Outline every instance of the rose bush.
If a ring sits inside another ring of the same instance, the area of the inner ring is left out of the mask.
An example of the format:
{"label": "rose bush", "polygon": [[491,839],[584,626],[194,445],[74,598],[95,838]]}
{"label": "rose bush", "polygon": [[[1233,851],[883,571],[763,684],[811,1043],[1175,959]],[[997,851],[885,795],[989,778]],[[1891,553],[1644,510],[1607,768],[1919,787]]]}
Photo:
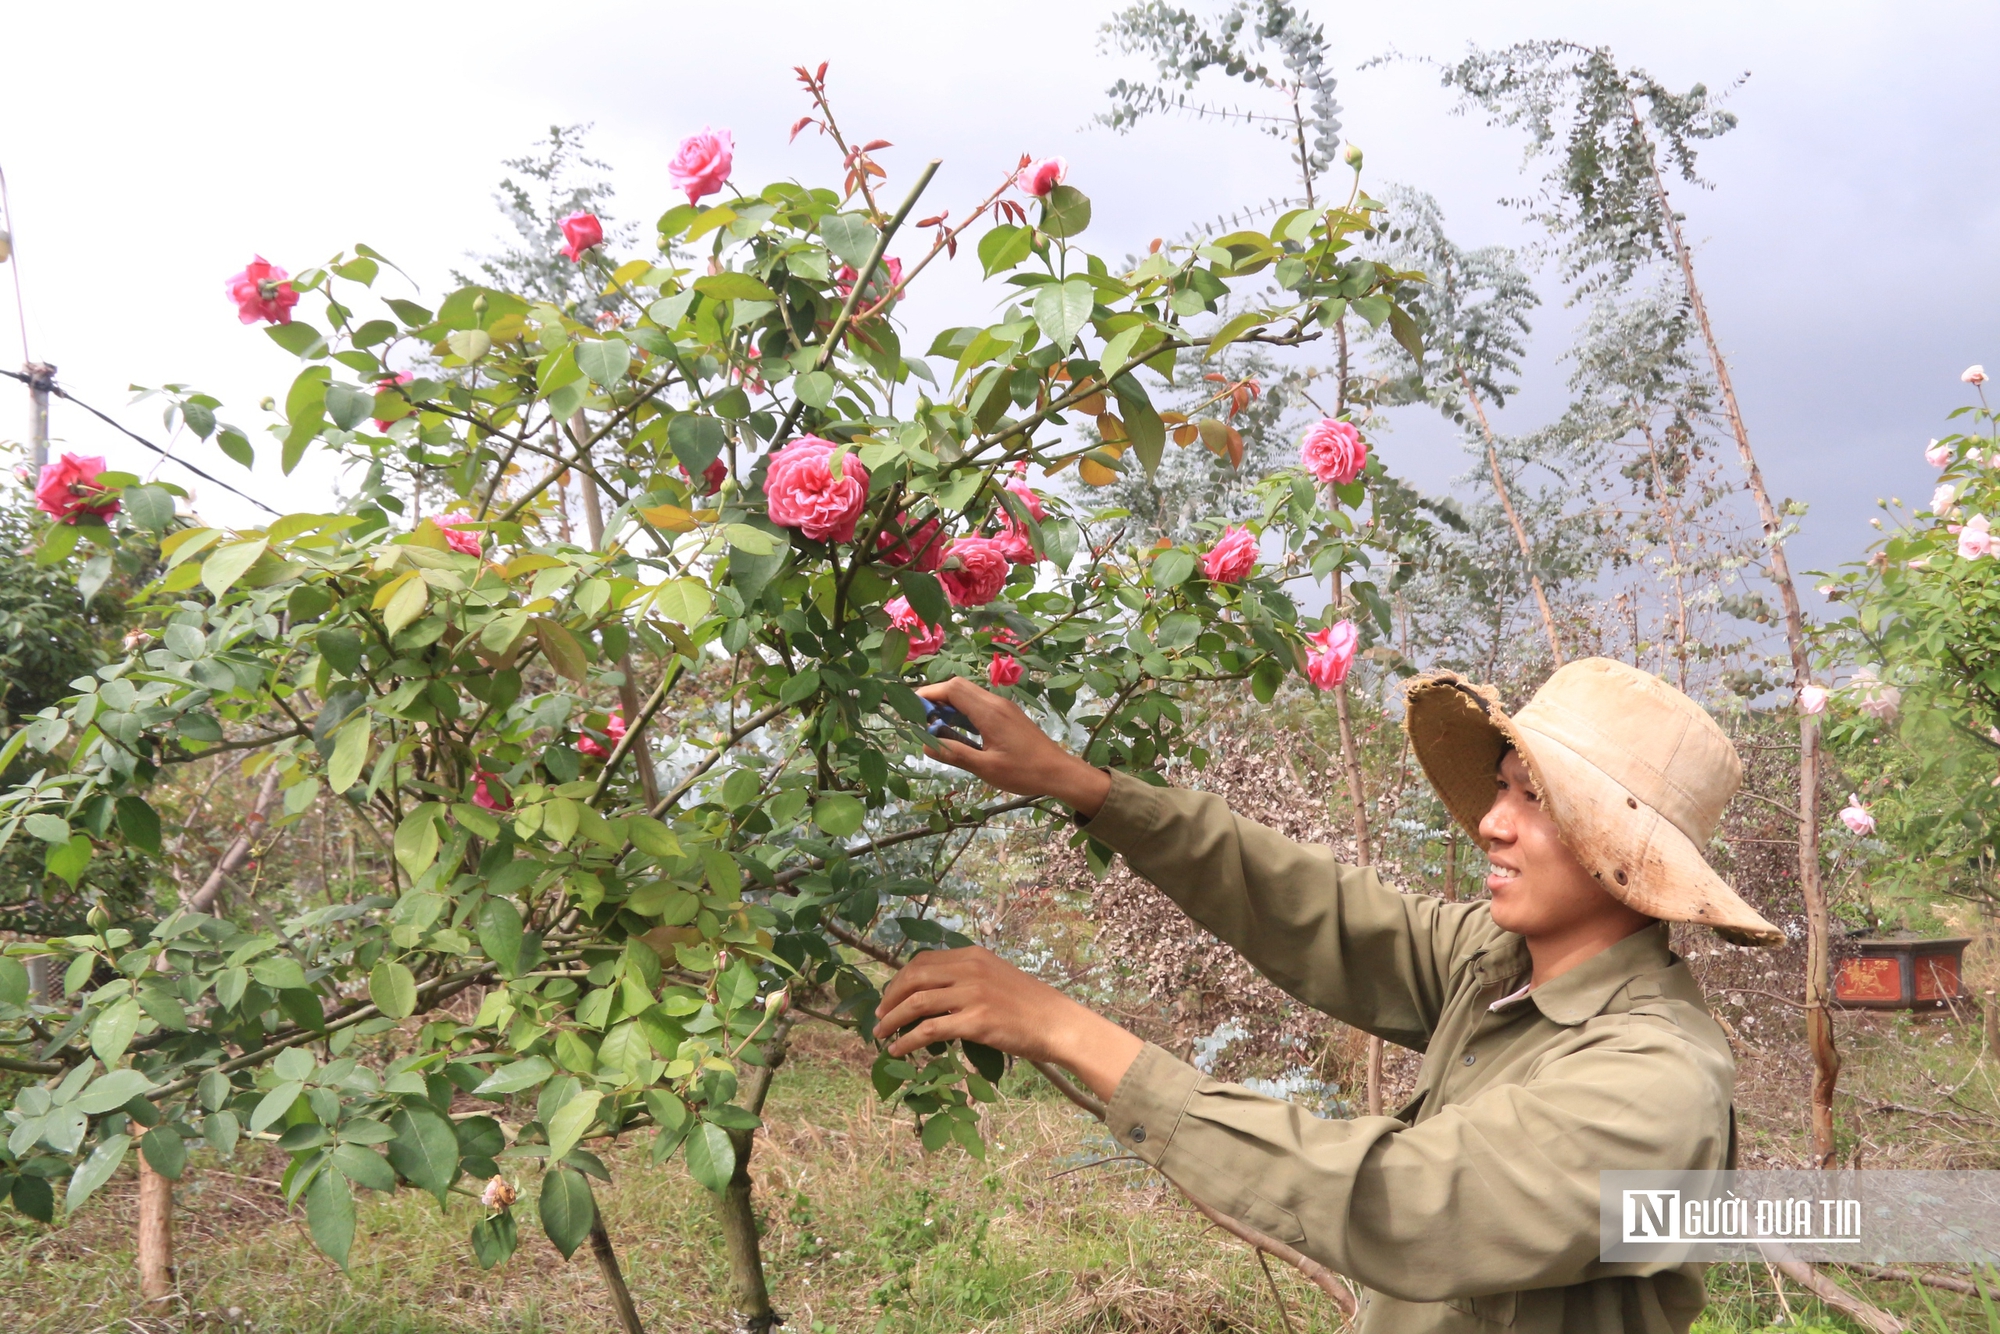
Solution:
{"label": "rose bush", "polygon": [[[483,1198],[470,1243],[482,1265],[502,1262],[517,1244],[513,1180],[536,1174],[539,1224],[566,1255],[590,1230],[594,1141],[635,1131],[721,1194],[758,1120],[738,1091],[773,1060],[794,989],[831,1021],[869,1027],[876,991],[858,942],[878,951],[960,942],[933,915],[935,883],[890,875],[871,853],[1025,812],[1067,833],[1061,812],[992,796],[925,758],[920,683],[978,671],[1081,741],[1089,761],[1148,775],[1174,755],[1202,762],[1182,701],[1217,682],[1247,680],[1264,700],[1294,671],[1325,689],[1353,661],[1351,622],[1308,635],[1286,581],[1334,575],[1386,626],[1351,512],[1367,500],[1360,437],[1317,427],[1338,463],[1262,483],[1266,567],[1237,536],[1223,578],[1197,579],[1197,550],[1124,544],[1121,511],[1091,508],[1090,485],[1226,426],[1162,418],[1150,388],[1241,342],[1295,347],[1355,314],[1419,349],[1405,302],[1417,279],[1351,253],[1382,214],[1367,198],[1115,264],[1081,248],[1090,202],[1054,168],[1033,221],[1000,208],[1014,168],[902,272],[914,282],[977,221],[976,262],[1008,294],[997,321],[943,329],[917,354],[890,318],[857,319],[928,170],[896,210],[876,203],[877,176],[848,170],[848,192],[781,182],[704,207],[734,171],[730,136],[706,132],[684,142],[671,174],[689,200],[663,212],[649,256],[606,256],[601,229],[569,233],[570,254],[603,281],[605,322],[495,287],[464,286],[431,305],[375,291],[389,266],[365,245],[292,277],[266,264],[231,280],[231,299],[302,363],[260,448],[207,396],[176,390],[181,421],[245,465],[259,452],[286,474],[317,450],[353,481],[340,508],[227,529],[177,511],[175,489],[66,460],[52,481],[40,559],[141,552],[151,582],[134,603],[152,633],[7,738],[0,767],[32,755],[33,777],[0,797],[0,839],[38,840],[50,874],[74,884],[94,858],[157,856],[170,835],[146,794],[181,764],[224,753],[278,784],[281,828],[328,802],[394,849],[394,878],[375,895],[252,926],[185,906],[0,955],[0,1040],[35,1079],[11,1108],[0,1189],[31,1215],[82,1205],[134,1149],[175,1177],[190,1143],[261,1138],[290,1155],[283,1183],[322,1249],[344,1265],[354,1238],[355,1188]],[[982,1152],[975,1113],[1001,1071],[994,1052],[954,1049],[875,1064],[876,1087],[914,1117],[925,1146]],[[551,496],[568,475],[587,477],[605,506],[601,536],[563,541]],[[29,996],[21,956],[51,959],[62,994]],[[411,1024],[401,1055],[380,1059],[372,1037]],[[473,987],[483,996],[469,1021],[441,1008]]]}

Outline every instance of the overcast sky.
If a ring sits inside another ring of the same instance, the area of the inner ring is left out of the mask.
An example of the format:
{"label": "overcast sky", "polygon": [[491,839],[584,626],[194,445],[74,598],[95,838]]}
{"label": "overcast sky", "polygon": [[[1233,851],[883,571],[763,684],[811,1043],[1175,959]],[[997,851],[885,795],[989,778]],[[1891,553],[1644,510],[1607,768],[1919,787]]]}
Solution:
{"label": "overcast sky", "polygon": [[[395,259],[434,299],[454,262],[501,239],[490,194],[501,167],[555,123],[594,122],[593,148],[613,166],[621,217],[646,223],[675,200],[663,169],[680,137],[708,123],[735,133],[739,184],[792,176],[832,180],[835,164],[810,134],[788,145],[785,130],[806,109],[789,67],[828,59],[838,111],[852,136],[890,138],[891,191],[932,155],[945,160],[927,202],[963,209],[1020,153],[1063,154],[1096,207],[1090,246],[1114,256],[1290,186],[1281,147],[1183,120],[1156,121],[1123,138],[1090,126],[1109,82],[1133,66],[1098,51],[1097,28],[1116,6],[1091,0],[937,3],[446,5],[352,1],[339,5],[26,6],[9,14],[10,59],[0,85],[0,162],[9,184],[31,350],[77,395],[161,439],[156,410],[125,407],[130,383],[196,382],[225,399],[224,419],[255,429],[260,397],[283,393],[297,362],[235,317],[221,284],[256,252],[296,271],[363,240]],[[1408,182],[1437,195],[1460,244],[1522,243],[1532,236],[1498,200],[1521,189],[1518,138],[1451,114],[1434,74],[1414,65],[1354,69],[1389,48],[1428,57],[1540,36],[1606,44],[1676,88],[1752,75],[1730,101],[1743,123],[1701,158],[1715,192],[1680,191],[1713,313],[1773,489],[1812,503],[1795,560],[1811,568],[1853,558],[1866,544],[1877,495],[1928,496],[1921,447],[1966,395],[1957,374],[1973,361],[1997,364],[2000,206],[1989,161],[2000,91],[1990,72],[2000,14],[1993,4],[1433,2],[1311,7],[1333,35],[1347,136],[1367,150],[1369,183]],[[1566,317],[1555,300],[1543,311],[1527,390],[1507,407],[1501,429],[1528,430],[1561,410]],[[1409,427],[1384,440],[1391,468],[1435,486],[1463,466],[1448,435]],[[286,508],[324,503],[324,475],[279,481],[269,460],[250,476],[203,446],[188,456]],[[52,426],[59,445],[144,470],[144,452],[60,402]],[[967,257],[904,310],[923,341],[971,292],[977,269]],[[25,396],[0,383],[0,439],[25,435]],[[18,356],[11,288],[0,286],[0,360]],[[206,514],[247,519],[227,498],[201,495]]]}

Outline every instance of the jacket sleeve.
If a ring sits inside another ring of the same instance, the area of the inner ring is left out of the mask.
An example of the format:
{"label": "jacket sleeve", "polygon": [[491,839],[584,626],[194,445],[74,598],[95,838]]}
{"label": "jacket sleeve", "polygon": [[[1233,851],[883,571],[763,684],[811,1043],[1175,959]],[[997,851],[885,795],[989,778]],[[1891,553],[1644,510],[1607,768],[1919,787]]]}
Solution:
{"label": "jacket sleeve", "polygon": [[1324,1121],[1294,1105],[1209,1079],[1156,1046],[1145,1047],[1115,1093],[1106,1120],[1118,1141],[1205,1204],[1255,1227],[1377,1291],[1406,1301],[1430,1302],[1524,1289],[1565,1286],[1633,1269],[1599,1262],[1599,1170],[1721,1167],[1727,1150],[1729,1080],[1720,1058],[1679,1036],[1670,1024],[1594,1021],[1578,1032],[1575,1049],[1548,1059],[1526,1083],[1496,1086],[1413,1127],[1388,1116]]}
{"label": "jacket sleeve", "polygon": [[1340,865],[1326,847],[1300,844],[1231,812],[1221,797],[1182,789],[1156,788],[1114,771],[1109,795],[1101,811],[1083,827],[1089,835],[1123,855],[1130,869],[1169,895],[1188,915],[1229,944],[1271,981],[1305,1004],[1391,1042],[1420,1051],[1426,1046],[1449,994],[1453,969],[1495,929],[1479,904],[1449,904],[1429,896],[1405,895],[1385,887],[1372,869]]}

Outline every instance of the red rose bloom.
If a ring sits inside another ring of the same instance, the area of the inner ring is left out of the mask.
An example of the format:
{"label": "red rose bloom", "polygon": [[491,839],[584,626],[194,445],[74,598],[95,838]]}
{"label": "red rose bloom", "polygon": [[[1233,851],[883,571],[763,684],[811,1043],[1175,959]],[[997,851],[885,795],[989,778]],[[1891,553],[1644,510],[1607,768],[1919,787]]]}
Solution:
{"label": "red rose bloom", "polygon": [[580,263],[583,252],[601,244],[604,238],[601,221],[593,214],[586,212],[578,212],[562,219],[560,225],[565,239],[564,252],[573,262]]}
{"label": "red rose bloom", "polygon": [[948,547],[938,575],[952,605],[963,607],[982,605],[992,601],[1004,586],[1009,568],[1009,560],[1002,542],[992,538],[968,537],[954,540]]}
{"label": "red rose bloom", "polygon": [[246,268],[228,279],[225,286],[226,295],[237,305],[240,322],[248,324],[261,319],[268,323],[287,324],[291,322],[291,311],[300,298],[287,279],[288,272],[256,255]]}
{"label": "red rose bloom", "polygon": [[103,488],[95,483],[95,478],[107,468],[102,457],[83,457],[66,453],[59,460],[43,465],[36,491],[36,506],[56,520],[73,525],[86,513],[107,517],[120,511],[121,503],[118,499],[106,496]]}

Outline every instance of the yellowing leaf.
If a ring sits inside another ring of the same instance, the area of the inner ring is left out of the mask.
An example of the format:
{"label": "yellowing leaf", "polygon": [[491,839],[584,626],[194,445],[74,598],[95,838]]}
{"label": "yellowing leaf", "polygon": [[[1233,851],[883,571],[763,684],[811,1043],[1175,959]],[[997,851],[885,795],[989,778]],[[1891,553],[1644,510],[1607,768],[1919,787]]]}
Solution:
{"label": "yellowing leaf", "polygon": [[676,532],[693,532],[697,526],[694,515],[684,508],[669,503],[641,510],[642,514],[649,523],[658,528]]}
{"label": "yellowing leaf", "polygon": [[1119,473],[1089,458],[1079,460],[1079,474],[1086,483],[1094,487],[1110,486],[1119,480]]}
{"label": "yellowing leaf", "polygon": [[1124,422],[1115,414],[1104,412],[1097,417],[1097,425],[1101,439],[1107,443],[1122,442],[1128,438]]}
{"label": "yellowing leaf", "polygon": [[343,723],[336,732],[334,746],[327,770],[328,787],[336,794],[343,792],[355,782],[367,758],[370,727],[370,713],[365,707]]}
{"label": "yellowing leaf", "polygon": [[541,650],[553,669],[566,678],[580,684],[586,679],[587,661],[580,643],[565,627],[551,620],[537,618],[534,623]]}
{"label": "yellowing leaf", "polygon": [[265,553],[268,543],[261,538],[254,541],[230,544],[217,548],[202,564],[202,583],[218,599]]}
{"label": "yellowing leaf", "polygon": [[428,584],[412,572],[401,580],[401,585],[390,598],[383,612],[385,630],[392,637],[422,614],[428,602]]}

